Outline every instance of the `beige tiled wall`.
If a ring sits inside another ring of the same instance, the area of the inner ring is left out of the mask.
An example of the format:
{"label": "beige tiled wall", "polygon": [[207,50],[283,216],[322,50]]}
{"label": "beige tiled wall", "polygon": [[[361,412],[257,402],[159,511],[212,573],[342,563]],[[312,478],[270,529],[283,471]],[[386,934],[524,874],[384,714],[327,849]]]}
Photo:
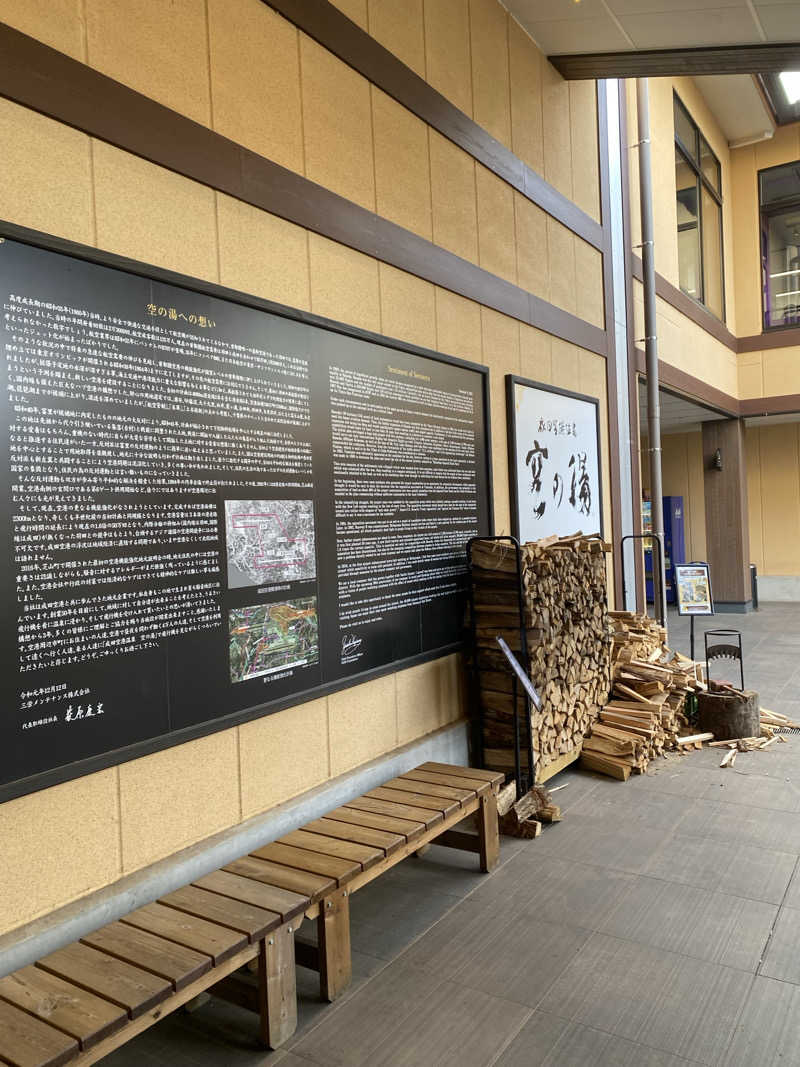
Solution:
{"label": "beige tiled wall", "polygon": [[800,422],[747,428],[746,439],[751,558],[762,575],[800,575],[800,542],[797,533],[800,528]]}
{"label": "beige tiled wall", "polygon": [[[0,18],[385,217],[602,325],[601,257],[465,154],[257,0],[238,0],[232,19],[229,0],[137,0],[125,5],[107,0],[0,0]],[[5,163],[0,191],[1,218],[489,365],[497,530],[508,531],[510,525],[505,431],[504,374],[512,372],[597,394],[605,411],[604,360],[471,301],[0,99],[0,152]],[[0,933],[461,717],[464,711],[462,666],[453,655],[2,805],[0,815],[3,868]],[[594,91],[572,94],[496,0],[441,0],[423,5],[421,1],[341,0],[339,7],[541,172],[544,168],[559,189],[598,217]],[[496,49],[501,51],[499,83],[487,76]],[[605,499],[609,509],[607,428],[604,421]],[[545,95],[559,115],[544,128]],[[578,159],[584,173],[572,177]]]}

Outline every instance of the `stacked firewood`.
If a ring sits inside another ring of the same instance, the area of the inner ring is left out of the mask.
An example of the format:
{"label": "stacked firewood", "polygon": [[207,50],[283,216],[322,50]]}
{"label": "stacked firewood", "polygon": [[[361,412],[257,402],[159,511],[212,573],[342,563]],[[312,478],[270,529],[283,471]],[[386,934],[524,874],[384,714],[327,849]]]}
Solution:
{"label": "stacked firewood", "polygon": [[[523,766],[527,767],[526,754],[530,730],[538,779],[546,767],[576,751],[609,695],[610,646],[606,593],[606,554],[611,548],[597,536],[576,535],[565,538],[552,537],[523,545],[521,591],[514,546],[493,542],[475,542],[472,551],[477,660],[485,763],[487,768],[508,771],[514,766],[513,676],[495,638],[500,634],[523,663],[541,700],[541,710],[528,719],[528,701],[519,683],[517,700]],[[521,600],[527,650],[527,665],[521,645],[519,608]]]}
{"label": "stacked firewood", "polygon": [[633,773],[644,773],[649,761],[669,750],[680,749],[687,740],[688,722],[683,712],[687,694],[705,688],[700,665],[665,647],[665,630],[645,614],[612,611],[613,640],[611,697],[599,714],[599,720],[583,743],[582,762],[585,767],[625,780]]}

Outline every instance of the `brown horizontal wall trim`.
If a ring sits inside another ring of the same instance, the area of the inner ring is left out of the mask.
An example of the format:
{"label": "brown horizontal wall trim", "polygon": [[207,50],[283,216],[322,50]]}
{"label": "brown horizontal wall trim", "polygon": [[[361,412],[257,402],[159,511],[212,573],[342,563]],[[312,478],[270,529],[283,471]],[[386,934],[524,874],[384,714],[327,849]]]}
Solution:
{"label": "brown horizontal wall trim", "polygon": [[[705,382],[659,359],[659,383],[668,391],[672,390],[681,394],[703,406],[731,417],[751,417],[800,413],[800,394],[789,394],[739,400],[709,385]],[[636,373],[646,378],[645,352],[636,347]]]}
{"label": "brown horizontal wall trim", "polygon": [[747,336],[738,338],[738,352],[742,353],[766,350],[777,348],[800,346],[800,328],[793,327],[765,332],[761,334]]}
{"label": "brown horizontal wall trim", "polygon": [[285,18],[459,147],[581,238],[600,250],[603,246],[602,226],[534,171],[509,149],[456,107],[393,54],[327,0],[261,0]]}
{"label": "brown horizontal wall trim", "polygon": [[607,349],[606,332],[356,204],[263,157],[85,65],[0,22],[0,95],[177,173],[236,198],[605,357]]}
{"label": "brown horizontal wall trim", "polygon": [[788,395],[766,397],[740,400],[740,416],[747,417],[800,413],[800,394],[790,394]]}
{"label": "brown horizontal wall trim", "polygon": [[[738,352],[738,342],[736,337],[726,328],[724,324],[702,306],[659,274],[656,274],[656,293],[669,304],[690,319],[732,351]],[[641,258],[631,253],[631,270],[633,275],[641,282],[643,278]]]}
{"label": "brown horizontal wall trim", "polygon": [[797,69],[800,64],[800,43],[750,45],[605,52],[548,56],[549,60],[564,78],[572,80],[589,79],[703,75],[777,72]]}

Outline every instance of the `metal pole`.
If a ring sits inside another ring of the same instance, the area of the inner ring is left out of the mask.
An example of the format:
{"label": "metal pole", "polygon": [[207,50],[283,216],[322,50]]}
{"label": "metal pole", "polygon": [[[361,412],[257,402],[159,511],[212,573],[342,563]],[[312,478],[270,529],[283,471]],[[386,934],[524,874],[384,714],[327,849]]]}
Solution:
{"label": "metal pole", "polygon": [[[653,215],[648,82],[647,78],[637,78],[638,141],[643,277],[645,343],[647,386],[647,405],[650,482],[653,535],[658,540],[662,551],[653,555],[654,599],[656,614],[662,626],[667,626],[665,569],[664,564],[664,538],[659,385],[656,310]],[[658,573],[656,577],[656,554],[659,558]]]}

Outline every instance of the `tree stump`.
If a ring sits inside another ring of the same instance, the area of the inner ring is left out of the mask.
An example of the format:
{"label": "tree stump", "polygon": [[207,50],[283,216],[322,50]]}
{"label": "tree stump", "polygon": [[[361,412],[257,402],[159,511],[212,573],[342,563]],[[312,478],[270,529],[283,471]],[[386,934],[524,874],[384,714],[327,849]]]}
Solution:
{"label": "tree stump", "polygon": [[731,691],[698,693],[698,731],[703,732],[712,732],[716,740],[735,739],[745,737],[757,737],[760,733],[760,705],[758,693],[751,691]]}

